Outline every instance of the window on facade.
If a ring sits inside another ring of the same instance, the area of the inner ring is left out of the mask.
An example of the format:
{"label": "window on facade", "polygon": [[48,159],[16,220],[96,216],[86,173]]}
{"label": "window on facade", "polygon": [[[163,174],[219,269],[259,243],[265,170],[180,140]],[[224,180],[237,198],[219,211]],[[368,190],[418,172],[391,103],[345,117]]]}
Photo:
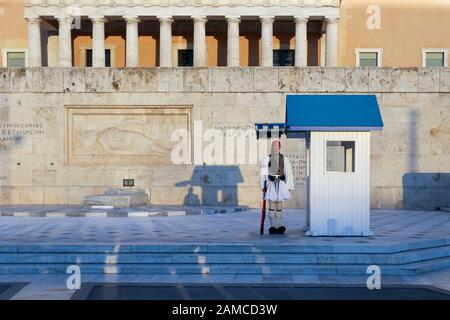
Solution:
{"label": "window on facade", "polygon": [[326,141],[326,172],[355,172],[355,141]]}
{"label": "window on facade", "polygon": [[[92,67],[93,54],[92,49],[87,49],[86,52],[86,67]],[[107,67],[111,67],[111,50],[109,49],[105,49],[105,66]]]}
{"label": "window on facade", "polygon": [[425,60],[426,58],[425,66],[428,67],[444,67],[445,65],[444,59],[445,57],[445,53],[443,52],[426,52],[426,55]]}
{"label": "window on facade", "polygon": [[10,67],[25,67],[25,61],[26,57],[25,56],[25,52],[9,52],[5,55],[7,55],[7,66]]}
{"label": "window on facade", "polygon": [[179,49],[178,52],[178,66],[183,67],[193,66],[193,50],[191,49]]}
{"label": "window on facade", "polygon": [[294,66],[295,60],[295,50],[273,50],[273,66]]}
{"label": "window on facade", "polygon": [[378,52],[359,52],[359,66],[362,67],[375,67],[379,66],[379,59]]}

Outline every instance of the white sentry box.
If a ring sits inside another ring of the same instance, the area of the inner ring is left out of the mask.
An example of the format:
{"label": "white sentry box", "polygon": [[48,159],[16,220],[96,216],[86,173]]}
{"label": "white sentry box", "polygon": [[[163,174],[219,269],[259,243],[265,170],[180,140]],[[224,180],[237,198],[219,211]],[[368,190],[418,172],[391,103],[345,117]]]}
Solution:
{"label": "white sentry box", "polygon": [[312,131],[309,136],[308,205],[307,211],[309,224],[307,234],[311,236],[372,236],[370,229],[370,132],[316,132]]}
{"label": "white sentry box", "polygon": [[313,236],[372,236],[370,229],[370,141],[371,131],[380,131],[384,127],[376,96],[372,95],[311,95],[286,95],[286,123],[262,123],[256,124],[258,138],[268,137],[267,132],[276,128],[282,128],[274,131],[277,135],[286,134],[287,138],[299,138],[306,137],[307,151],[307,208],[306,235]]}

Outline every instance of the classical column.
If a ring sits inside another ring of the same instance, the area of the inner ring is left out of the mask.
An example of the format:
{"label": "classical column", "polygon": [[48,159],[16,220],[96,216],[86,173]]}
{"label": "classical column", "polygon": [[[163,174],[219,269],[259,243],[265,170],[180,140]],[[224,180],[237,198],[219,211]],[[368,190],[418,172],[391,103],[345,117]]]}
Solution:
{"label": "classical column", "polygon": [[308,48],[307,39],[307,29],[308,17],[294,17],[295,25],[295,66],[307,66],[307,52]]}
{"label": "classical column", "polygon": [[331,66],[329,67],[337,66],[338,58],[338,26],[339,18],[325,18],[326,28],[326,34],[325,57],[325,66]]}
{"label": "classical column", "polygon": [[160,41],[159,56],[160,64],[159,62],[160,67],[172,67],[172,24],[173,20],[172,17],[158,17],[160,24]]}
{"label": "classical column", "polygon": [[273,28],[274,16],[265,16],[260,18],[261,22],[261,28],[262,50],[262,61],[261,66],[266,67],[273,67]]}
{"label": "classical column", "polygon": [[136,16],[125,16],[124,18],[126,21],[126,67],[138,67],[139,61],[139,54],[138,31],[138,24],[141,20]]}
{"label": "classical column", "polygon": [[59,31],[59,67],[72,67],[72,42],[71,33],[73,17],[67,16],[60,16],[55,18],[58,20],[59,26],[58,33]]}
{"label": "classical column", "polygon": [[240,62],[239,27],[240,20],[239,16],[225,16],[228,24],[227,39],[227,67],[240,67]]}
{"label": "classical column", "polygon": [[41,20],[39,17],[26,17],[28,24],[28,67],[42,67],[41,38],[41,32],[40,28]]}
{"label": "classical column", "polygon": [[202,67],[206,66],[206,42],[205,31],[206,17],[202,16],[193,16],[194,26],[194,44],[193,63],[195,67]]}
{"label": "classical column", "polygon": [[105,22],[108,22],[104,16],[93,16],[88,18],[91,18],[93,30],[92,35],[93,39],[92,62],[92,67],[105,67]]}

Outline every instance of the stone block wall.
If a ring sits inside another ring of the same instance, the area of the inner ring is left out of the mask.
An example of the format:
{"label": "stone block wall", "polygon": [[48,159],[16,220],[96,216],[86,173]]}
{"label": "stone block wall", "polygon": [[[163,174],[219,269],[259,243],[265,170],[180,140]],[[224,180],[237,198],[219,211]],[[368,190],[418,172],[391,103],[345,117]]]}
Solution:
{"label": "stone block wall", "polygon": [[[176,165],[170,161],[169,155],[174,143],[167,140],[173,130],[186,128],[193,136],[197,124],[201,121],[200,133],[212,128],[223,132],[232,128],[236,132],[252,130],[255,122],[284,122],[286,94],[376,94],[386,128],[372,134],[371,155],[371,203],[373,208],[400,208],[433,209],[450,203],[450,69],[445,68],[268,68],[166,68],[132,69],[56,68],[0,69],[0,204],[80,204],[85,195],[100,193],[109,188],[122,186],[122,179],[135,179],[136,188],[147,189],[152,204],[237,204],[258,207],[261,199],[258,165],[253,163],[197,163]],[[283,139],[282,152],[290,156],[294,165],[296,188],[290,207],[304,207],[306,203],[306,161],[304,139]],[[246,149],[235,152],[251,153],[249,146],[257,141],[250,135]],[[203,148],[207,147],[210,141],[203,135]],[[195,151],[197,141],[193,138],[191,151]]]}

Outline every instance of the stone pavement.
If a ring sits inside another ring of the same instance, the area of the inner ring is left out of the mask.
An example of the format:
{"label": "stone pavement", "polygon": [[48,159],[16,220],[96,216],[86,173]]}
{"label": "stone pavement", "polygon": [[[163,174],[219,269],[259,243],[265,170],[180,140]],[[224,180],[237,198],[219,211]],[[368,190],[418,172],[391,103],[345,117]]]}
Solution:
{"label": "stone pavement", "polygon": [[[450,213],[438,211],[396,211],[380,210],[372,211],[371,217],[373,236],[364,238],[358,237],[304,237],[305,210],[286,210],[284,221],[288,229],[286,236],[259,236],[258,229],[260,216],[258,209],[243,212],[212,215],[157,217],[146,219],[130,219],[126,218],[106,219],[98,218],[78,219],[0,217],[0,249],[2,245],[71,244],[137,244],[200,243],[214,245],[214,243],[283,245],[292,244],[335,246],[345,246],[346,250],[358,247],[375,248],[409,244],[426,241],[450,241]],[[367,279],[365,276],[313,274],[309,275],[277,274],[238,274],[90,274],[82,275],[82,283],[106,282],[139,283],[226,283],[315,284],[364,285]],[[39,275],[7,275],[0,275],[0,284],[25,282],[29,283],[12,299],[69,299],[75,291],[66,289],[67,274]],[[382,276],[382,284],[415,285],[430,285],[450,292],[450,268],[442,270],[418,275]]]}
{"label": "stone pavement", "polygon": [[260,220],[260,212],[256,210],[224,214],[184,216],[162,217],[154,217],[146,219],[115,218],[111,219],[97,218],[83,219],[0,217],[0,244],[98,244],[138,244],[197,243],[288,244],[305,244],[371,246],[384,246],[396,244],[442,239],[446,240],[450,238],[450,214],[442,211],[412,211],[376,210],[371,212],[371,228],[374,235],[370,237],[306,237],[304,232],[306,216],[305,210],[293,209],[286,209],[284,216],[284,224],[288,227],[285,236],[271,236],[267,235],[268,221],[266,221],[266,235],[261,237],[258,232]]}

